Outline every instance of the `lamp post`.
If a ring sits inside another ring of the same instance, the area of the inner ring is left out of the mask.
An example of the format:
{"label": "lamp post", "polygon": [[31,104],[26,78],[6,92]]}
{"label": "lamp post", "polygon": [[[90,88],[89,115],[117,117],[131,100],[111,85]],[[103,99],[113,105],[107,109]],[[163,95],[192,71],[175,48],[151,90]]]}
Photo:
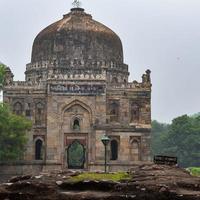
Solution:
{"label": "lamp post", "polygon": [[109,144],[110,140],[110,138],[106,135],[104,135],[101,139],[102,143],[104,144],[105,150],[105,173],[107,173],[107,145]]}

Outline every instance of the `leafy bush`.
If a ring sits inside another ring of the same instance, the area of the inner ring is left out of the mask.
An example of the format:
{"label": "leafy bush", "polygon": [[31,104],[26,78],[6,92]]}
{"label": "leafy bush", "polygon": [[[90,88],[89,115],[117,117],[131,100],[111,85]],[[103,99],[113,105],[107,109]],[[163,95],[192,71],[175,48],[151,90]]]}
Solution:
{"label": "leafy bush", "polygon": [[190,175],[196,176],[200,176],[200,167],[190,167],[186,169],[192,174]]}
{"label": "leafy bush", "polygon": [[27,120],[25,117],[16,115],[11,113],[8,106],[4,104],[0,104],[0,161],[14,160],[18,160],[22,158],[25,148],[26,143],[27,145],[27,140],[26,133],[31,127],[31,121]]}

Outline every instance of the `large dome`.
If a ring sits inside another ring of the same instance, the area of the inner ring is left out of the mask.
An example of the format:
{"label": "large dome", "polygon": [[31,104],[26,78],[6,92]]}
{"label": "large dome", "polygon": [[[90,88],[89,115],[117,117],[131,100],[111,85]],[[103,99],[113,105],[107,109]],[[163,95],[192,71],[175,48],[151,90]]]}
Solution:
{"label": "large dome", "polygon": [[43,62],[50,61],[60,63],[60,67],[62,64],[66,66],[75,61],[75,62],[82,63],[85,67],[89,67],[91,64],[91,62],[110,62],[119,67],[123,67],[123,55],[122,44],[119,37],[111,30],[107,27],[100,23],[92,19],[92,16],[84,12],[84,9],[80,8],[73,8],[69,14],[64,15],[63,19],[54,23],[46,28],[38,34],[34,42],[32,52],[32,59],[31,63]]}

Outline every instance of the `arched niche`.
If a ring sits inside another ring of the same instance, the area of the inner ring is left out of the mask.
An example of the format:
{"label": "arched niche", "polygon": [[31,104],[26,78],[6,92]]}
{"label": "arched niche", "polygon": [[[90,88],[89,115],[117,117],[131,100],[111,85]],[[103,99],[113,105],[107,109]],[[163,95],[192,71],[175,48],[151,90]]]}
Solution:
{"label": "arched niche", "polygon": [[36,125],[40,125],[44,124],[45,120],[45,107],[43,103],[39,102],[35,104],[35,123]]}
{"label": "arched niche", "polygon": [[134,123],[138,123],[140,118],[140,107],[137,103],[133,102],[132,102],[130,106],[130,122]]}
{"label": "arched niche", "polygon": [[15,113],[17,115],[22,115],[23,113],[23,108],[22,103],[18,102],[16,102],[13,106],[13,113]]}
{"label": "arched niche", "polygon": [[130,152],[131,160],[134,161],[140,161],[141,153],[141,143],[139,138],[133,138],[130,142]]}
{"label": "arched niche", "polygon": [[113,77],[111,81],[112,84],[117,84],[119,82],[117,77]]}
{"label": "arched niche", "polygon": [[75,131],[80,131],[81,127],[81,123],[79,117],[78,119],[77,117],[73,119],[72,124],[72,129]]}
{"label": "arched niche", "polygon": [[119,120],[119,103],[117,102],[111,102],[109,105],[109,112],[110,118],[110,122],[118,122]]}

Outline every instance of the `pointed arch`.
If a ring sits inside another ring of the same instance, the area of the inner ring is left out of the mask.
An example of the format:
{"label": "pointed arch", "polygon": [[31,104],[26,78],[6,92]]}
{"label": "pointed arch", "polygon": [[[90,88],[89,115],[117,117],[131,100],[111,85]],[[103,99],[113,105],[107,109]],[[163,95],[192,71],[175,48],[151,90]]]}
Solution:
{"label": "pointed arch", "polygon": [[20,102],[16,102],[13,106],[13,113],[15,113],[17,115],[22,115],[23,113],[23,107],[21,103]]}
{"label": "pointed arch", "polygon": [[135,138],[134,137],[131,141],[131,145],[130,143],[131,147],[131,160],[136,161],[140,161],[141,151],[141,147],[140,149],[141,144],[139,139]]}
{"label": "pointed arch", "polygon": [[89,118],[90,116],[89,120],[91,123],[92,119],[92,110],[88,105],[83,102],[78,100],[75,100],[73,101],[67,105],[63,106],[62,109],[62,121],[63,119],[64,113],[69,109],[74,106],[78,105],[85,109],[89,114]]}
{"label": "pointed arch", "polygon": [[43,146],[43,142],[39,137],[37,140],[36,138],[35,145],[35,160],[43,160],[43,151],[42,153]]}
{"label": "pointed arch", "polygon": [[119,82],[117,77],[113,77],[111,83],[113,84],[117,84]]}

